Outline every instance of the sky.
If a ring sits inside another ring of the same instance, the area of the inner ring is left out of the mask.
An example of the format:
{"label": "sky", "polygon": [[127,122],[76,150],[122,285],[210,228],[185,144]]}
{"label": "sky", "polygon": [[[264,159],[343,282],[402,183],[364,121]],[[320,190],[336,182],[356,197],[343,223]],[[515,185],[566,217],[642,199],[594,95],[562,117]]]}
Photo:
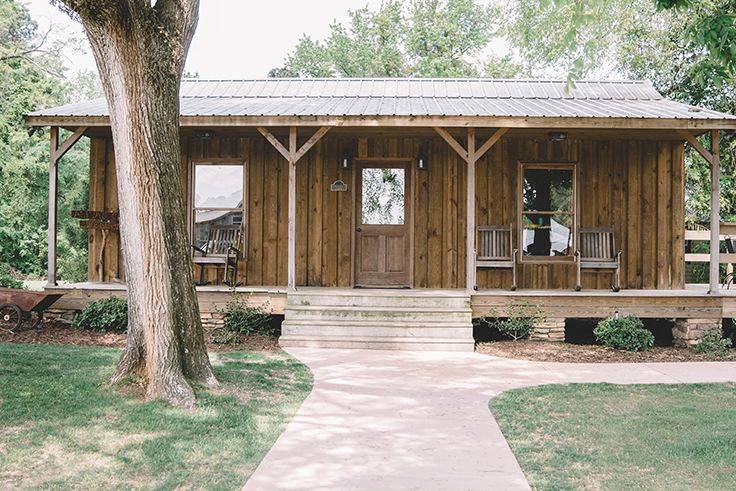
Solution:
{"label": "sky", "polygon": [[[270,0],[264,1],[242,0],[202,0],[200,6],[200,19],[187,61],[186,70],[205,78],[252,78],[265,77],[270,69],[281,64],[303,34],[322,40],[329,32],[329,26],[335,20],[343,22],[348,19],[348,10],[361,8],[367,4],[372,7],[380,6],[381,0]],[[50,4],[49,0],[23,0],[42,31],[51,23],[63,33],[83,37],[81,26]],[[78,69],[96,70],[91,53],[87,52],[69,54],[70,65]]]}

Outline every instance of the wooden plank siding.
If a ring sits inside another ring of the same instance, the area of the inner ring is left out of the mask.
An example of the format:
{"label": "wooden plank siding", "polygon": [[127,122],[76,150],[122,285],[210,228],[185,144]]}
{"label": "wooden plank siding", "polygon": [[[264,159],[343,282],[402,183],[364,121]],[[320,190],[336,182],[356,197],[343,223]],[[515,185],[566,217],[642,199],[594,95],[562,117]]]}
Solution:
{"label": "wooden plank siding", "polygon": [[[576,138],[553,143],[542,137],[505,136],[476,163],[476,224],[513,226],[517,236],[518,162],[577,162],[579,227],[613,227],[617,247],[623,250],[621,278],[623,288],[684,288],[684,174],[683,143],[675,141]],[[461,288],[465,286],[465,195],[466,163],[438,136],[396,136],[389,132],[362,137],[357,129],[354,136],[326,135],[297,164],[296,285],[350,287],[353,282],[355,185],[354,166],[343,170],[339,158],[347,152],[355,159],[414,159],[422,148],[428,157],[428,170],[412,169],[413,228],[413,286],[419,288]],[[182,144],[182,175],[189,191],[193,159],[234,159],[246,163],[247,228],[244,249],[247,261],[241,262],[240,281],[247,286],[286,286],[287,279],[288,163],[262,136],[233,136],[208,139],[184,138]],[[117,197],[111,141],[94,137],[90,152],[90,210],[117,210]],[[111,281],[124,278],[118,235],[110,232],[103,251],[101,231],[91,231],[89,242],[89,281]],[[518,274],[519,289],[573,289],[575,282],[574,264],[520,264]],[[480,289],[507,288],[511,285],[511,270],[479,269],[476,282]],[[611,272],[587,270],[583,272],[583,289],[605,289],[611,286]],[[339,178],[349,186],[346,192],[330,192],[330,184]],[[221,272],[208,268],[206,278],[214,283]],[[300,133],[300,146],[312,132]]]}

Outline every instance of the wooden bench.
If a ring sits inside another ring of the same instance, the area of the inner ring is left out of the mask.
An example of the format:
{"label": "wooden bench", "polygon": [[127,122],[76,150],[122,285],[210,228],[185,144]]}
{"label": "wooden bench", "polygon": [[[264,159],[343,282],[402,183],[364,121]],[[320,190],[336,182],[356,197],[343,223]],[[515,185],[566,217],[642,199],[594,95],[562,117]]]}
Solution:
{"label": "wooden bench", "polygon": [[575,260],[577,268],[577,280],[575,290],[578,291],[582,290],[581,279],[582,269],[604,269],[613,270],[614,274],[614,281],[611,289],[615,292],[620,291],[620,267],[622,251],[616,249],[613,229],[609,228],[581,228],[578,235],[579,239],[579,248],[575,253]]}
{"label": "wooden bench", "polygon": [[518,254],[518,249],[514,249],[513,242],[512,226],[477,226],[477,237],[476,268],[500,268],[512,270],[512,281],[511,290],[513,291],[517,289],[516,259]]}
{"label": "wooden bench", "polygon": [[[205,285],[209,283],[205,281],[205,267],[210,264],[219,267],[224,267],[223,283],[230,286],[237,286],[239,262],[242,256],[240,248],[242,234],[241,225],[232,226],[212,226],[206,241],[202,246],[191,245],[194,250],[193,263],[200,266],[200,276],[198,285]],[[230,277],[228,282],[228,272]]]}

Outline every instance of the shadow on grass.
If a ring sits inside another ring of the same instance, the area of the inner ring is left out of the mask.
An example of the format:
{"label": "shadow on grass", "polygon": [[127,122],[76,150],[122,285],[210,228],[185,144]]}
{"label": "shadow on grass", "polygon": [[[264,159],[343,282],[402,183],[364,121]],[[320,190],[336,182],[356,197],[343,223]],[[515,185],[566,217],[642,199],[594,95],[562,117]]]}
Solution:
{"label": "shadow on grass", "polygon": [[239,488],[253,471],[311,389],[311,375],[306,367],[282,352],[231,352],[214,355],[213,362],[223,389],[213,392],[197,389],[198,405],[194,411],[173,408],[161,402],[145,402],[131,395],[123,394],[104,384],[120,354],[117,349],[42,345],[0,344],[0,487],[150,487]]}

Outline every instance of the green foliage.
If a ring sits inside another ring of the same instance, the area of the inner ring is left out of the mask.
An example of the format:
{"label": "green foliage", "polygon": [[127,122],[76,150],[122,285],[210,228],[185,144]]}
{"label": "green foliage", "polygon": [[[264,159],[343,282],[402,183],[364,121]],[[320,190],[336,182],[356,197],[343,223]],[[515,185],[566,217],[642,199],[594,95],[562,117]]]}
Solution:
{"label": "green foliage", "polygon": [[732,343],[731,339],[723,338],[721,329],[713,329],[704,333],[699,342],[695,347],[695,350],[700,353],[723,357],[729,354]]}
{"label": "green foliage", "polygon": [[23,283],[19,280],[13,276],[11,267],[4,263],[0,263],[0,287],[20,289],[23,288]]}
{"label": "green foliage", "polygon": [[600,343],[606,347],[630,351],[646,351],[653,346],[654,340],[654,336],[649,330],[645,329],[641,320],[633,316],[626,316],[624,317],[611,317],[599,322],[597,326],[594,330],[595,339]]}
{"label": "green foliage", "polygon": [[109,332],[126,332],[128,323],[128,310],[126,300],[116,297],[110,297],[92,302],[79,313],[74,320],[74,327],[81,329]]}
{"label": "green foliage", "polygon": [[487,327],[514,341],[526,338],[531,335],[535,325],[545,320],[539,308],[527,303],[520,304],[509,304],[507,311],[507,317],[500,317],[497,312],[491,311],[489,316],[483,317],[476,319],[477,325],[481,327]]}
{"label": "green foliage", "polygon": [[218,312],[223,315],[224,325],[222,329],[218,329],[213,334],[213,339],[216,343],[229,344],[238,344],[240,340],[240,335],[248,335],[257,334],[269,336],[275,335],[275,329],[272,323],[271,309],[268,301],[260,305],[253,305],[249,304],[248,300],[240,297],[234,294],[224,309],[219,309]]}
{"label": "green foliage", "polygon": [[[46,267],[46,245],[49,143],[47,133],[29,136],[24,125],[23,114],[42,108],[63,104],[88,97],[97,91],[93,74],[83,73],[70,80],[64,77],[62,46],[39,35],[36,23],[31,19],[25,6],[14,0],[0,0],[0,198],[0,261],[6,262],[21,274],[35,276],[43,274]],[[87,277],[81,271],[81,264],[86,264],[87,234],[69,214],[72,209],[86,208],[87,204],[89,143],[83,138],[62,160],[59,166],[58,239],[59,275],[62,279],[77,281]],[[62,138],[69,133],[62,131]]]}
{"label": "green foliage", "polygon": [[323,42],[304,36],[282,66],[271,71],[270,76],[311,77],[397,77],[406,76],[429,77],[458,77],[478,75],[478,62],[469,61],[469,57],[478,56],[495,35],[499,7],[482,5],[474,0],[388,0],[374,11],[367,7],[349,12],[349,24],[332,23],[330,35]]}

